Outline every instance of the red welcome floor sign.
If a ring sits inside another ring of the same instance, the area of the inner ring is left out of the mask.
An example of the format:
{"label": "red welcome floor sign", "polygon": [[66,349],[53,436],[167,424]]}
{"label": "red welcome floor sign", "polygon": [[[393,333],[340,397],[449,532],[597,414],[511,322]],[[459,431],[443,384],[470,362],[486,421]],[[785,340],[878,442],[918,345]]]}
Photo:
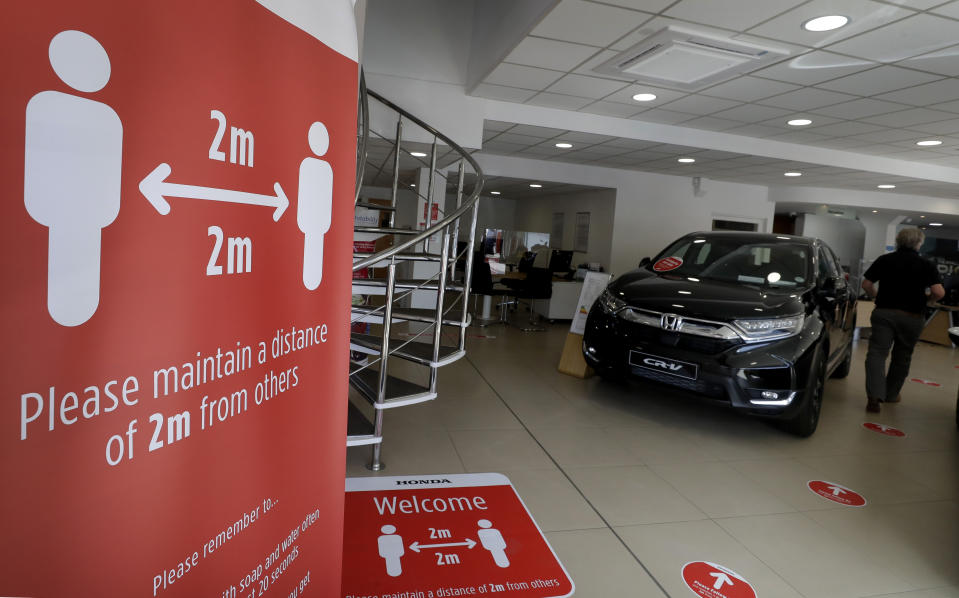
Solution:
{"label": "red welcome floor sign", "polygon": [[815,493],[829,500],[846,506],[861,507],[866,505],[867,501],[862,495],[850,489],[836,483],[818,480],[814,480],[807,483],[808,488]]}
{"label": "red welcome floor sign", "polygon": [[698,561],[688,563],[683,567],[682,574],[685,583],[695,594],[704,598],[756,598],[756,593],[747,580],[728,568],[710,562]]}
{"label": "red welcome floor sign", "polygon": [[556,598],[572,595],[574,584],[507,478],[501,474],[482,473],[347,479],[342,590],[343,598],[398,595],[425,598],[490,594],[531,598]]}

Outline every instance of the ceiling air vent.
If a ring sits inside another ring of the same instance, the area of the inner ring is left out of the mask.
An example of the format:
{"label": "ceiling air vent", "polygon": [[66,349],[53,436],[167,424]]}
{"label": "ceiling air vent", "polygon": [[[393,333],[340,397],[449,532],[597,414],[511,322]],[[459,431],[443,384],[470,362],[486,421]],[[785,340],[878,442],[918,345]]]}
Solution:
{"label": "ceiling air vent", "polygon": [[595,68],[596,72],[620,76],[628,76],[647,83],[689,91],[694,91],[754,70],[788,55],[787,51],[703,33],[677,26],[669,26]]}

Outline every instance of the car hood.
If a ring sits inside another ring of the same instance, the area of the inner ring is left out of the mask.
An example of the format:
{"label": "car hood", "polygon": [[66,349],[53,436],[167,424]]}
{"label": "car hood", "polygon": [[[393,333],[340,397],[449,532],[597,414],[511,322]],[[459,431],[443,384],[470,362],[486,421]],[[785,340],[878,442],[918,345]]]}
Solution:
{"label": "car hood", "polygon": [[654,273],[644,269],[639,269],[626,274],[610,284],[609,289],[615,296],[632,306],[664,313],[672,313],[709,320],[728,321],[736,319],[774,317],[794,315],[804,311],[802,296],[810,289],[805,287],[767,288],[751,285],[715,281],[704,279],[697,281],[683,277]]}

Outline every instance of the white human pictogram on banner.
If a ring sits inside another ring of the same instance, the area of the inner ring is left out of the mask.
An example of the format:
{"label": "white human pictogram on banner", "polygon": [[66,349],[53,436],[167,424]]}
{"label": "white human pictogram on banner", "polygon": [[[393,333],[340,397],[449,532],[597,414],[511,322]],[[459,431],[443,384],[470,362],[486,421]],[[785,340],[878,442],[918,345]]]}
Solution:
{"label": "white human pictogram on banner", "polygon": [[[98,309],[100,292],[101,230],[112,223],[119,214],[123,126],[117,114],[110,106],[92,99],[48,89],[31,97],[26,109],[24,185],[24,204],[32,219],[49,228],[47,306],[52,319],[63,326],[77,326],[89,320]],[[49,59],[54,71],[63,82],[78,92],[93,93],[105,88],[111,74],[110,59],[105,49],[94,37],[80,31],[66,30],[54,36],[49,46]]]}
{"label": "white human pictogram on banner", "polygon": [[386,570],[391,577],[396,577],[402,574],[402,569],[401,558],[405,552],[404,543],[402,537],[396,533],[396,527],[392,525],[383,525],[381,529],[382,534],[377,539],[379,555],[385,560]]}
{"label": "white human pictogram on banner", "polygon": [[[299,171],[299,186],[297,196],[297,222],[300,229],[304,234],[304,252],[303,283],[308,290],[315,290],[321,283],[323,270],[323,245],[324,235],[330,230],[332,215],[333,170],[327,161],[310,156],[302,160]],[[316,156],[324,156],[329,148],[329,134],[324,124],[320,122],[313,122],[308,133],[309,147]]]}

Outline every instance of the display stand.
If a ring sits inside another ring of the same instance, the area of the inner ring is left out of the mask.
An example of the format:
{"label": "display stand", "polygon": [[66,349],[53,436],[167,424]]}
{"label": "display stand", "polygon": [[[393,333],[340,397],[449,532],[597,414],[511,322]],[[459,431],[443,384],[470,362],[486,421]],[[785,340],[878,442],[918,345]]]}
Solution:
{"label": "display stand", "polygon": [[585,378],[592,375],[592,370],[586,363],[582,353],[582,344],[587,315],[593,304],[603,291],[609,282],[611,275],[597,272],[588,272],[585,278],[579,300],[563,350],[558,369],[562,373],[580,378]]}

